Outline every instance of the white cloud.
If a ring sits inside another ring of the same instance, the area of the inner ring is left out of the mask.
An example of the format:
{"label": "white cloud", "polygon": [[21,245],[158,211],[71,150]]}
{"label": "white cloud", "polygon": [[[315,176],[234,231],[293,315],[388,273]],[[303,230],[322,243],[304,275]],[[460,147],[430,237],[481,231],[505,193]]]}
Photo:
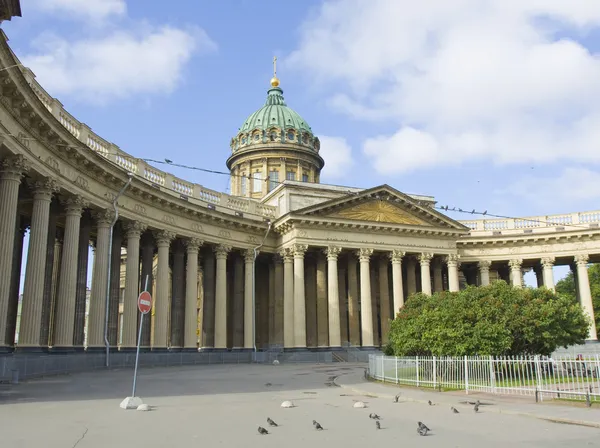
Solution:
{"label": "white cloud", "polygon": [[32,44],[37,52],[21,56],[22,63],[31,68],[40,82],[52,95],[61,96],[71,95],[80,100],[98,103],[105,103],[117,98],[123,98],[138,94],[171,92],[181,78],[183,69],[195,51],[211,51],[217,47],[201,29],[184,30],[167,26],[157,30],[148,30],[137,34],[126,31],[118,31],[104,37],[75,41],[69,41],[55,35],[42,35]]}
{"label": "white cloud", "polygon": [[70,16],[83,18],[92,22],[100,22],[107,18],[114,16],[120,17],[125,15],[127,10],[125,0],[33,0],[33,7],[42,11],[57,14],[66,14]]}
{"label": "white cloud", "polygon": [[322,171],[322,177],[331,178],[339,178],[348,174],[348,170],[354,165],[354,161],[352,157],[352,151],[346,140],[343,138],[337,137],[319,136],[320,142],[320,154],[325,161],[325,165]]}
{"label": "white cloud", "polygon": [[356,118],[395,123],[398,129],[395,134],[376,136],[365,141],[363,149],[380,172],[387,174],[476,160],[491,160],[497,164],[571,160],[600,163],[600,82],[600,55],[593,54],[576,39],[591,29],[600,27],[600,10],[597,0],[423,0],[417,3],[406,0],[326,1],[315,16],[302,25],[300,47],[288,57],[288,65],[303,68],[318,82],[331,83],[329,105]]}

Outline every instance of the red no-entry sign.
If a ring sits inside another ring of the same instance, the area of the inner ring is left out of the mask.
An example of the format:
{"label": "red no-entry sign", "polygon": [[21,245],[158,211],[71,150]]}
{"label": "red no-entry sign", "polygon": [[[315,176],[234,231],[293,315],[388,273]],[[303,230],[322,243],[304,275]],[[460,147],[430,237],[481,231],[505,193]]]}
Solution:
{"label": "red no-entry sign", "polygon": [[139,311],[143,314],[145,314],[149,313],[152,307],[152,299],[151,295],[148,291],[144,291],[139,295],[138,300],[138,307]]}

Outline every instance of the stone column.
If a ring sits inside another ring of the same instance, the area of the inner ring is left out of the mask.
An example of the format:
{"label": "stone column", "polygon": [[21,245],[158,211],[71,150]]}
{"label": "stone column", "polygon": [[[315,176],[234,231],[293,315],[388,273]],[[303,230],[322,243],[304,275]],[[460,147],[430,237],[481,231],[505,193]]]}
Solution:
{"label": "stone column", "polygon": [[[306,343],[307,347],[316,348],[319,342],[317,315],[317,306],[325,310],[325,318],[321,320],[320,324],[321,334],[320,339],[322,344],[327,345],[328,336],[326,310],[327,305],[326,264],[324,257],[317,251],[310,257],[306,257],[304,261],[305,308],[306,330]],[[316,272],[320,269],[320,273]]]}
{"label": "stone column", "polygon": [[509,265],[511,270],[511,279],[513,286],[521,288],[522,286],[522,270],[521,272],[522,260],[520,259],[514,259],[509,261]]}
{"label": "stone column", "polygon": [[[46,253],[48,241],[48,228],[50,205],[53,193],[57,190],[57,184],[53,179],[37,181],[33,184],[34,193],[33,208],[25,280],[24,285],[20,328],[19,335],[19,348],[39,350],[42,318],[42,311],[46,262]],[[14,222],[14,214],[9,218]],[[10,271],[5,278],[9,278]],[[10,238],[15,237],[11,233]],[[9,260],[12,258],[9,253]],[[12,249],[12,244],[8,243]],[[1,283],[10,283],[4,281]]]}
{"label": "stone column", "polygon": [[[316,316],[317,335],[316,342],[318,347],[327,347],[330,345],[329,338],[329,328],[328,305],[328,281],[332,278],[328,276],[327,266],[325,257],[320,253],[316,253],[316,280],[313,276],[311,280],[313,286],[316,286],[316,310],[313,308],[312,314],[307,311],[307,319],[309,323],[308,327],[312,330]],[[309,289],[308,294],[309,298],[313,293]],[[327,249],[323,252],[327,256]],[[330,308],[329,313],[332,312]]]}
{"label": "stone column", "polygon": [[478,262],[478,267],[480,275],[481,285],[482,286],[488,286],[490,283],[490,270],[491,262],[487,260],[483,260]]}
{"label": "stone column", "polygon": [[597,334],[592,297],[589,281],[588,270],[588,266],[589,256],[586,254],[581,254],[574,257],[577,268],[577,282],[582,308],[587,315],[590,321],[589,331],[587,341],[597,341]]}
{"label": "stone column", "polygon": [[456,292],[460,290],[458,268],[459,264],[459,256],[456,254],[451,254],[446,257],[446,261],[448,269],[448,279],[449,291]]}
{"label": "stone column", "polygon": [[[27,163],[22,155],[8,157],[0,161],[0,204],[2,204],[2,213],[0,213],[0,279],[4,279],[0,283],[0,352],[6,352],[12,350],[11,336],[7,335],[9,327],[8,323],[9,317],[8,312],[11,288],[11,282],[6,280],[11,278],[13,258],[13,249],[15,245],[15,237],[19,189],[22,177],[27,169]],[[14,330],[12,338],[14,342]]]}
{"label": "stone column", "polygon": [[23,244],[25,229],[22,217],[17,214],[17,219],[14,245],[13,249],[12,270],[10,286],[9,302],[7,309],[6,332],[6,339],[2,342],[5,346],[0,346],[0,352],[9,351],[14,347],[16,332],[16,327],[18,310],[21,267],[22,261]]}
{"label": "stone column", "polygon": [[553,273],[553,269],[555,258],[553,257],[547,257],[540,260],[543,267],[543,284],[547,289],[554,290],[555,288]]}
{"label": "stone column", "polygon": [[274,343],[278,345],[283,345],[284,339],[284,271],[283,260],[280,255],[276,254],[274,257],[275,275],[275,298],[274,321]]}
{"label": "stone column", "polygon": [[544,285],[543,270],[541,265],[535,265],[533,268],[536,278],[536,284],[538,288],[543,287]]}
{"label": "stone column", "polygon": [[279,253],[283,259],[284,275],[284,302],[283,306],[284,310],[284,348],[291,348],[295,346],[294,333],[295,335],[294,326],[294,265],[293,252],[292,248],[285,248]]}
{"label": "stone column", "polygon": [[[42,346],[46,344],[50,347],[55,345],[56,318],[57,308],[57,298],[58,294],[60,273],[62,260],[63,240],[64,236],[62,230],[55,229],[56,236],[54,240],[52,269],[50,279],[50,299],[48,303],[49,310],[42,314],[43,318],[42,332],[40,336],[40,343]],[[44,308],[47,302],[44,302]],[[44,333],[47,328],[47,334]]]}
{"label": "stone column", "polygon": [[270,346],[275,343],[275,321],[274,317],[275,311],[275,265],[271,261],[268,265],[268,281],[269,285],[268,292],[268,331],[267,346]]}
{"label": "stone column", "polygon": [[379,277],[380,311],[381,339],[381,345],[384,346],[388,341],[388,335],[390,327],[390,305],[389,286],[388,263],[388,258],[383,256],[378,259],[379,265]]}
{"label": "stone column", "polygon": [[370,276],[370,258],[373,253],[373,249],[363,248],[356,252],[360,262],[360,288],[361,312],[362,347],[373,347],[373,327],[372,308]]}
{"label": "stone column", "polygon": [[113,227],[110,268],[109,318],[108,329],[108,338],[111,350],[115,350],[119,342],[119,307],[121,291],[120,276],[121,278],[121,252],[123,235],[121,221],[117,221]]}
{"label": "stone column", "polygon": [[169,250],[171,242],[175,237],[175,233],[165,230],[155,232],[154,236],[158,250],[157,276],[156,283],[156,295],[154,300],[155,318],[154,338],[152,345],[152,350],[164,350],[168,348],[168,341],[169,337],[168,333],[169,325],[168,319],[169,315]]}
{"label": "stone column", "polygon": [[[141,266],[140,291],[146,291],[150,292],[153,298],[153,308],[149,314],[144,319],[145,324],[142,329],[142,337],[141,348],[148,351],[152,345],[151,340],[153,320],[152,317],[155,313],[155,295],[153,291],[153,286],[154,282],[153,275],[154,247],[154,242],[152,232],[147,232],[141,236]],[[136,328],[139,332],[139,327]]]}
{"label": "stone column", "polygon": [[239,254],[234,259],[233,274],[234,278],[233,283],[233,338],[232,347],[235,349],[240,349],[244,347],[244,338],[245,300],[245,290],[244,259]]}
{"label": "stone column", "polygon": [[294,254],[294,312],[294,346],[297,348],[306,348],[306,321],[305,298],[304,269],[304,256],[308,248],[308,245],[298,244],[294,244],[293,248]]}
{"label": "stone column", "polygon": [[432,293],[431,277],[430,270],[430,264],[433,257],[433,253],[421,253],[418,257],[420,263],[421,269],[421,277],[422,293],[424,294],[431,295]]}
{"label": "stone column", "polygon": [[360,332],[359,295],[358,287],[357,264],[357,258],[353,253],[349,253],[347,258],[348,276],[348,308],[349,334],[350,344],[353,346],[360,346]]}
{"label": "stone column", "polygon": [[91,221],[90,211],[86,211],[83,215],[80,221],[80,227],[78,247],[77,275],[76,298],[74,317],[74,327],[73,346],[76,351],[82,351],[84,348],[84,336],[86,317],[87,286],[88,272],[88,263],[90,247]]}
{"label": "stone column", "polygon": [[246,349],[253,349],[254,345],[253,318],[253,290],[254,284],[253,279],[254,253],[254,249],[249,249],[244,252],[245,273],[244,290],[244,302],[243,309],[244,313],[243,326],[244,330],[243,335],[243,347]]}
{"label": "stone column", "polygon": [[434,260],[432,265],[433,269],[433,292],[443,292],[443,271],[442,273],[443,263],[437,256]]}
{"label": "stone column", "polygon": [[[341,347],[340,311],[340,303],[338,277],[338,257],[342,247],[332,246],[328,246],[326,251],[328,263],[327,277],[328,285],[328,312],[329,346],[334,348]],[[320,318],[325,317],[320,315]]]}
{"label": "stone column", "polygon": [[227,260],[227,256],[231,249],[231,246],[221,245],[215,246],[216,266],[216,277],[215,300],[215,349],[227,349],[227,274],[226,270]]}
{"label": "stone column", "polygon": [[394,248],[389,254],[392,264],[393,299],[393,314],[392,318],[395,319],[395,316],[404,305],[403,279],[402,278],[402,259],[406,252]]}
{"label": "stone column", "polygon": [[[140,275],[140,241],[141,235],[146,229],[146,225],[140,222],[134,221],[126,224],[125,229],[127,241],[127,252],[126,267],[125,288],[123,304],[123,330],[121,348],[123,350],[129,350],[134,349],[137,345],[137,336],[138,322],[140,314],[138,310],[137,300],[139,295]],[[150,325],[149,316],[144,316],[145,325]]]}
{"label": "stone column", "polygon": [[185,247],[182,240],[176,240],[173,246],[172,260],[171,305],[170,334],[170,348],[176,350],[180,350],[184,345],[185,320]]}
{"label": "stone column", "polygon": [[114,215],[112,211],[105,210],[96,214],[97,226],[96,252],[93,270],[92,285],[88,318],[87,342],[88,350],[94,350],[104,348],[104,333],[107,293],[107,281],[109,260],[108,259],[110,228]]}
{"label": "stone column", "polygon": [[196,238],[186,239],[187,258],[185,288],[185,303],[184,336],[184,349],[192,351],[196,351],[198,338],[197,332],[198,328],[197,303],[198,297],[198,264],[199,248],[204,242]]}
{"label": "stone column", "polygon": [[65,203],[66,218],[60,275],[56,305],[53,349],[73,349],[77,280],[77,271],[79,236],[81,216],[83,208],[86,204],[81,197],[77,196],[68,199]]}
{"label": "stone column", "polygon": [[341,263],[338,257],[338,283],[340,302],[340,319],[341,341],[342,345],[346,345],[349,341],[348,318],[347,292],[346,279],[346,265],[343,259]]}
{"label": "stone column", "polygon": [[209,251],[205,252],[204,263],[204,270],[203,285],[204,289],[203,312],[203,341],[202,346],[205,348],[214,348],[215,320],[215,264],[214,249]]}
{"label": "stone column", "polygon": [[409,296],[417,292],[416,269],[416,260],[414,256],[407,256],[405,260],[407,276],[406,275],[407,283],[407,295]]}
{"label": "stone column", "polygon": [[59,206],[58,201],[51,200],[50,208],[49,212],[47,244],[44,279],[44,286],[42,303],[41,310],[42,308],[39,339],[40,337],[39,345],[46,348],[52,344],[51,337],[51,317],[56,296],[59,270],[62,247],[62,242],[63,232],[57,226],[59,211]]}

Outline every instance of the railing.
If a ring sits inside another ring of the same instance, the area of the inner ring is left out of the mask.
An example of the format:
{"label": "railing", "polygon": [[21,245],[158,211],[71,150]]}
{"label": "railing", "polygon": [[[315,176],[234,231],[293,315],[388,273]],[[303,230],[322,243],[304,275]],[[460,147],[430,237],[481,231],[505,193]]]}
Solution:
{"label": "railing", "polygon": [[393,357],[369,355],[369,376],[381,381],[410,386],[430,388],[438,390],[464,390],[466,394],[474,391],[502,395],[520,395],[533,396],[540,401],[545,398],[571,400],[600,401],[600,359],[598,354],[580,358],[566,357],[486,357],[482,356],[448,357]]}
{"label": "railing", "polygon": [[157,169],[121,150],[115,145],[105,140],[96,134],[86,125],[80,122],[65,110],[60,102],[50,96],[36,80],[33,72],[27,68],[23,68],[22,73],[33,91],[42,103],[62,125],[71,134],[89,148],[127,171],[140,176],[155,185],[163,187],[165,191],[175,196],[184,195],[190,197],[231,210],[231,214],[241,211],[247,213],[247,217],[260,220],[266,217],[271,218],[277,216],[277,207],[258,203],[250,199],[230,196],[178,178],[168,173]]}
{"label": "railing", "polygon": [[471,229],[470,235],[476,235],[477,233],[494,235],[501,234],[530,233],[536,233],[552,231],[577,230],[581,230],[587,228],[596,228],[600,227],[600,211],[591,211],[587,212],[579,212],[567,214],[552,215],[518,218],[484,219],[480,220],[467,220],[459,222]]}

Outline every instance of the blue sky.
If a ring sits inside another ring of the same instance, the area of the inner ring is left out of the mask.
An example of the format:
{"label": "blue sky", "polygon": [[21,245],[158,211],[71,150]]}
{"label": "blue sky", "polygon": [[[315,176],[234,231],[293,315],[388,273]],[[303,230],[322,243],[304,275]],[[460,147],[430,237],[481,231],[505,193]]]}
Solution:
{"label": "blue sky", "polygon": [[[402,0],[290,1],[260,0],[201,1],[95,0],[22,0],[23,16],[3,25],[14,51],[36,74],[41,84],[81,121],[134,157],[164,159],[224,171],[230,140],[247,116],[263,104],[272,72],[272,56],[279,56],[278,73],[287,103],[301,114],[321,139],[325,164],[322,182],[365,187],[387,183],[404,192],[433,195],[439,203],[514,217],[599,209],[600,117],[600,12],[596,0],[519,0],[459,0],[410,2]],[[228,177],[174,169],[173,174],[220,191],[228,191]]]}

